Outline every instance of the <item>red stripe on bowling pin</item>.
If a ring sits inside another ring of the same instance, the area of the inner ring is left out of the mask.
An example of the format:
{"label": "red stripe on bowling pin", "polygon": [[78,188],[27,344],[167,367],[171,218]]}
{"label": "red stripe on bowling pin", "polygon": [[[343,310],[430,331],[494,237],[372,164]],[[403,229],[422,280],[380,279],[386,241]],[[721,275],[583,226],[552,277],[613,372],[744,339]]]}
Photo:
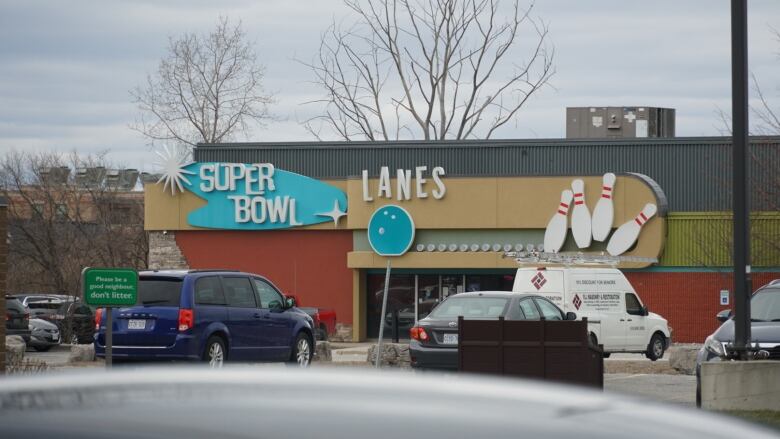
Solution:
{"label": "red stripe on bowling pin", "polygon": [[648,219],[643,212],[639,212],[641,213],[635,218],[636,223],[640,226],[644,226],[642,225],[647,222]]}
{"label": "red stripe on bowling pin", "polygon": [[558,211],[558,213],[564,216],[565,216],[569,213],[568,212],[569,205],[565,203],[560,203],[560,207],[561,207]]}
{"label": "red stripe on bowling pin", "polygon": [[608,186],[603,186],[602,190],[602,194],[601,197],[604,198],[609,199],[611,198],[611,194],[612,188]]}

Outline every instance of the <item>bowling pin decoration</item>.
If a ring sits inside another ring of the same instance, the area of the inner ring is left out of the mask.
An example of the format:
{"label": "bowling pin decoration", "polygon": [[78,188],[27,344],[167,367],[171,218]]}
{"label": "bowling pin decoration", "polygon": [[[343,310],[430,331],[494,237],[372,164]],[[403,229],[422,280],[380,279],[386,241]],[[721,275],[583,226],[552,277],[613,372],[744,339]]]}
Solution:
{"label": "bowling pin decoration", "polygon": [[564,244],[568,230],[568,211],[573,195],[572,191],[568,190],[562,190],[560,203],[555,213],[548,223],[545,233],[543,247],[546,252],[553,253],[557,253]]}
{"label": "bowling pin decoration", "polygon": [[576,244],[581,249],[590,247],[592,237],[591,218],[590,213],[585,203],[584,194],[584,182],[580,179],[572,181],[572,186],[574,202],[572,213],[572,219],[571,223],[572,231]]}
{"label": "bowling pin decoration", "polygon": [[621,255],[629,249],[637,241],[640,231],[647,221],[657,213],[657,206],[649,202],[636,218],[621,225],[612,236],[607,246],[607,250],[610,255],[615,256]]}
{"label": "bowling pin decoration", "polygon": [[592,236],[595,241],[603,242],[607,239],[612,227],[614,215],[613,198],[613,193],[616,177],[614,173],[606,173],[603,177],[602,194],[594,209],[592,219]]}

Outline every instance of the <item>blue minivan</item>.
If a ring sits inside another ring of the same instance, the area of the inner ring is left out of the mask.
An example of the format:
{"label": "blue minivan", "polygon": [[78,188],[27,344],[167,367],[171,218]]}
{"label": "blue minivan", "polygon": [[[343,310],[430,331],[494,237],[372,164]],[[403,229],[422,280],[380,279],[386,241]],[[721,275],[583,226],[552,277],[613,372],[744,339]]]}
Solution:
{"label": "blue minivan", "polygon": [[[208,362],[212,367],[219,367],[226,361],[288,361],[304,367],[310,364],[314,351],[313,323],[310,316],[296,308],[293,298],[287,298],[267,279],[258,275],[233,271],[199,270],[139,271],[138,300],[135,306],[112,309],[113,344],[112,357],[119,359],[158,360],[200,360]],[[105,333],[106,317],[102,308],[96,318],[98,329],[95,339],[95,350],[98,357],[105,357]]]}

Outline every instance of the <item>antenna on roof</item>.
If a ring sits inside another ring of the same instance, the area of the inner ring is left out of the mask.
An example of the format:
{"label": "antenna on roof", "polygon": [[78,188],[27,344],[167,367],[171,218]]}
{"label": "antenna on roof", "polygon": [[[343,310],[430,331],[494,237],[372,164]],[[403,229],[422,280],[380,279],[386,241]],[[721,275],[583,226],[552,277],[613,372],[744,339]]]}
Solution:
{"label": "antenna on roof", "polygon": [[622,263],[646,263],[650,264],[657,263],[657,259],[653,258],[626,256],[612,256],[606,253],[586,254],[578,252],[558,253],[528,251],[530,252],[506,252],[501,256],[504,258],[514,258],[519,265],[552,265],[575,266],[602,266],[615,267]]}

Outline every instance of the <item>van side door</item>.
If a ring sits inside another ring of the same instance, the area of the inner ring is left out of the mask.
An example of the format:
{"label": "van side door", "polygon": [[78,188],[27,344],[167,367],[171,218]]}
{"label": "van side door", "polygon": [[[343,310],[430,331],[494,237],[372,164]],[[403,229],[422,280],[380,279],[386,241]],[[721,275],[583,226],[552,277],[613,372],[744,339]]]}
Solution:
{"label": "van side door", "polygon": [[266,347],[267,360],[283,360],[289,358],[292,341],[292,320],[288,312],[286,312],[284,305],[284,297],[271,283],[263,279],[253,277],[252,282],[258,296],[259,306],[262,312],[263,340]]}
{"label": "van side door", "polygon": [[625,295],[626,321],[627,323],[626,342],[629,349],[636,350],[644,350],[647,346],[649,342],[649,338],[647,332],[646,318],[643,314],[643,306],[637,295],[628,291]]}
{"label": "van side door", "polygon": [[228,317],[226,325],[230,331],[232,344],[228,358],[243,361],[262,359],[262,351],[264,347],[262,336],[262,313],[258,306],[253,288],[248,277],[242,276],[222,276],[222,283],[225,297],[228,308]]}

